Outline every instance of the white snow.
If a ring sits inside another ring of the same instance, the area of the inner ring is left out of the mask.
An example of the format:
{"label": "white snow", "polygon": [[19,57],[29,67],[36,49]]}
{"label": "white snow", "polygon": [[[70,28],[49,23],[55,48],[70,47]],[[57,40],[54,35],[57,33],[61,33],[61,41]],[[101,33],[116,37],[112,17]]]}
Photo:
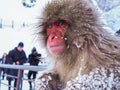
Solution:
{"label": "white snow", "polygon": [[[66,88],[63,90],[106,90],[104,89],[109,90],[114,90],[112,89],[116,88],[116,90],[119,90],[120,88],[120,83],[118,83],[119,81],[119,75],[117,78],[116,75],[113,70],[114,69],[110,69],[110,72],[109,72],[104,68],[99,69],[101,68],[99,68],[94,69],[92,72],[91,72],[88,74],[83,75],[79,75],[74,79],[70,80],[67,84]],[[115,70],[118,71],[119,71],[119,69]]]}

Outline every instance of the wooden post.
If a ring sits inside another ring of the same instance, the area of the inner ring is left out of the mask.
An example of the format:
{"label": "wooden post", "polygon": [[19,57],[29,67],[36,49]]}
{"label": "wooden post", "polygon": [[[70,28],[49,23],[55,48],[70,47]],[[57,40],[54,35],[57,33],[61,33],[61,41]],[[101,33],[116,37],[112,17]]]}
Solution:
{"label": "wooden post", "polygon": [[16,86],[16,90],[22,90],[22,88],[21,85],[22,87],[21,83],[23,74],[23,70],[19,69],[18,74],[17,82]]}

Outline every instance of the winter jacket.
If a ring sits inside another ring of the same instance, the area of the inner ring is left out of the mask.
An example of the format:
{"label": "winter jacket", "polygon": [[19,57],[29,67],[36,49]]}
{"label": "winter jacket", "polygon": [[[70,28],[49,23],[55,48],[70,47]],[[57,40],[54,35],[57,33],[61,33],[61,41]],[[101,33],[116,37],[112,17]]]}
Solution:
{"label": "winter jacket", "polygon": [[15,62],[19,61],[21,66],[22,65],[25,63],[26,63],[27,60],[26,55],[23,49],[21,52],[17,50],[17,46],[16,48],[10,51],[8,55],[9,58],[12,58],[12,63]]}
{"label": "winter jacket", "polygon": [[[24,65],[22,64],[26,63],[27,60],[26,55],[23,49],[21,52],[17,50],[17,47],[15,48],[8,53],[6,61],[7,64],[11,64],[15,63],[15,65],[18,60],[20,63],[19,65]],[[7,74],[12,75],[13,75],[17,76],[18,72],[18,70],[16,69],[7,69]]]}
{"label": "winter jacket", "polygon": [[29,57],[29,61],[30,65],[35,65],[36,67],[39,63],[41,56],[41,54],[36,53],[34,54],[30,54]]}

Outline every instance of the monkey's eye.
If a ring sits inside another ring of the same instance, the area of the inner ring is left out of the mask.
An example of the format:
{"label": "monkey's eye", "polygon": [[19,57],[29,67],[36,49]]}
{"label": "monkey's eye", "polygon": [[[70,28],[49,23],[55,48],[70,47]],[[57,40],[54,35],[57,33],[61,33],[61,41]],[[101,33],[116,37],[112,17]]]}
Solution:
{"label": "monkey's eye", "polygon": [[58,21],[54,23],[58,26],[63,26],[67,23],[63,20],[58,20]]}
{"label": "monkey's eye", "polygon": [[47,23],[45,26],[46,29],[51,29],[52,28],[52,24],[51,23]]}

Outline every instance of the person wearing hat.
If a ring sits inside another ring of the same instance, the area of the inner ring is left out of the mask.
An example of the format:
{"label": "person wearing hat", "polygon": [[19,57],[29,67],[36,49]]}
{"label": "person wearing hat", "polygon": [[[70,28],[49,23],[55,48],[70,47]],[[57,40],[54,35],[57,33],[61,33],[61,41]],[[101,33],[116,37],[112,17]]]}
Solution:
{"label": "person wearing hat", "polygon": [[[25,51],[23,50],[24,44],[23,42],[19,42],[16,48],[16,47],[8,52],[9,52],[7,56],[7,61],[6,61],[7,64],[13,64],[13,65],[23,65],[24,63],[26,63],[27,59]],[[17,69],[14,69],[14,70],[13,69],[9,69],[7,70],[7,74],[9,74],[9,75],[17,76],[18,75],[18,70]],[[8,77],[8,82],[10,86],[12,80],[10,77]],[[17,79],[15,78],[15,80],[14,80],[14,87],[16,87],[16,84],[17,84]],[[14,90],[16,90],[15,88]],[[10,88],[10,87],[9,88]],[[10,89],[9,89],[10,90]]]}
{"label": "person wearing hat", "polygon": [[[41,58],[41,54],[38,53],[35,47],[33,47],[31,51],[31,55],[30,53],[28,58],[30,65],[34,66],[38,66],[39,63]],[[29,71],[28,74],[28,79],[31,80],[33,79],[33,81],[36,77],[37,71]],[[32,90],[32,81],[29,81],[30,90]]]}

